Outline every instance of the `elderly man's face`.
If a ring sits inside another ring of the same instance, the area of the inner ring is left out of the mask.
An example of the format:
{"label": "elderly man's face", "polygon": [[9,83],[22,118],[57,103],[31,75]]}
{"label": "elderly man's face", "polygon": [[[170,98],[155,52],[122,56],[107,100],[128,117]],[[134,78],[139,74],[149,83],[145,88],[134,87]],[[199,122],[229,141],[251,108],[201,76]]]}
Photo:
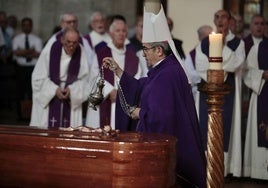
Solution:
{"label": "elderly man's face", "polygon": [[253,18],[253,19],[250,25],[250,30],[252,35],[257,38],[262,38],[264,34],[265,30],[265,21],[263,17],[259,17],[260,16]]}
{"label": "elderly man's face", "polygon": [[229,23],[230,17],[229,13],[224,10],[219,10],[221,11],[216,12],[214,16],[214,23],[217,29],[217,32],[220,33],[227,34],[229,29]]}
{"label": "elderly man's face", "polygon": [[62,29],[69,28],[77,29],[78,27],[78,21],[76,16],[71,14],[66,14],[64,17],[63,21],[61,23],[61,27]]}
{"label": "elderly man's face", "polygon": [[113,44],[118,48],[122,48],[124,45],[124,43],[127,37],[127,27],[126,23],[121,20],[115,20],[110,27],[110,34],[113,41]]}
{"label": "elderly man's face", "polygon": [[96,14],[93,19],[91,23],[90,24],[91,28],[95,31],[100,34],[104,34],[105,32],[105,21],[104,17],[100,14]]}
{"label": "elderly man's face", "polygon": [[67,54],[71,56],[73,55],[76,49],[79,44],[79,37],[78,33],[77,33],[74,31],[69,31],[64,35],[66,36],[63,36],[61,41],[63,45],[64,49],[66,53]]}

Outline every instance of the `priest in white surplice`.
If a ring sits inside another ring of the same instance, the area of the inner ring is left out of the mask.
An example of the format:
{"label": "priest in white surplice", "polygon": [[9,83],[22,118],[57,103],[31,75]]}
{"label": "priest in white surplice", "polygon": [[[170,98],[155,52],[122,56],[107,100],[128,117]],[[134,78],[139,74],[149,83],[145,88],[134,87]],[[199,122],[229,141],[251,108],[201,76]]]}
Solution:
{"label": "priest in white surplice", "polygon": [[[241,176],[242,168],[242,158],[241,135],[241,92],[242,66],[245,60],[244,42],[235,36],[229,29],[230,14],[224,10],[218,10],[214,16],[214,22],[218,33],[222,33],[224,37],[224,44],[222,54],[223,61],[222,65],[225,75],[225,83],[232,86],[231,92],[224,97],[223,114],[224,155],[225,175],[230,174],[234,176]],[[196,69],[204,84],[207,79],[207,71],[209,67],[209,42],[208,38],[203,39],[196,49]],[[196,103],[201,129],[204,148],[206,148],[207,142],[207,127],[208,107],[206,101],[207,95],[202,92],[198,92],[196,99]]]}
{"label": "priest in white surplice", "polygon": [[91,15],[89,27],[90,26],[91,30],[92,29],[90,33],[86,34],[84,37],[88,42],[92,49],[94,49],[96,45],[103,41],[106,42],[107,42],[112,39],[111,38],[110,35],[106,32],[105,28],[106,20],[105,16],[101,12],[97,11]]}
{"label": "priest in white surplice", "polygon": [[[51,45],[57,40],[60,40],[62,35],[63,30],[67,28],[72,28],[78,30],[78,20],[77,16],[73,13],[65,13],[61,15],[60,16],[60,22],[59,24],[61,28],[61,30],[51,36],[47,42],[44,48],[46,50],[50,49]],[[92,48],[89,44],[86,38],[83,37],[82,33],[79,33],[80,36],[79,41],[80,44],[84,46],[83,47],[86,52],[86,53],[88,59],[89,69],[93,61],[92,59],[94,58],[94,52]],[[47,48],[49,49],[46,49]]]}
{"label": "priest in white surplice", "polygon": [[70,127],[68,126],[76,127],[82,125],[82,104],[87,98],[89,94],[88,83],[87,85],[89,72],[87,58],[84,49],[79,42],[79,33],[76,29],[66,28],[63,32],[61,40],[58,40],[53,43],[50,48],[45,48],[41,53],[33,72],[32,77],[33,99],[32,115],[30,125],[33,126],[38,126],[44,128],[50,127],[54,128],[63,127]]}
{"label": "priest in white surplice", "polygon": [[[92,67],[93,73],[98,73],[102,65],[103,58],[108,56],[114,58],[119,64],[120,68],[128,72],[129,74],[138,78],[144,75],[148,72],[143,70],[140,63],[146,63],[144,62],[140,62],[139,58],[136,54],[135,48],[129,42],[127,38],[127,25],[124,17],[120,15],[113,16],[112,22],[110,26],[110,34],[112,39],[108,42],[102,42],[98,44],[95,48],[98,63],[93,63]],[[116,128],[115,121],[116,95],[117,96],[117,78],[114,73],[104,68],[104,73],[105,85],[103,90],[105,99],[97,109],[97,111],[89,108],[87,113],[86,126],[95,127],[93,128],[102,127],[105,125],[111,125],[113,129]],[[133,129],[135,130],[135,126]]]}
{"label": "priest in white surplice", "polygon": [[[268,60],[268,51],[267,47],[268,43],[268,39],[264,39],[259,45],[254,45],[251,49],[248,56],[247,61],[248,70],[246,75],[244,79],[247,86],[252,89],[252,90],[248,115],[246,137],[245,143],[244,166],[244,176],[249,177],[268,180],[268,126],[267,115],[267,99],[261,102],[263,96],[268,98],[268,68],[267,64]],[[260,103],[266,104],[266,106],[261,109]],[[264,116],[264,120],[261,116],[261,113],[265,113]],[[259,59],[262,55],[263,59]],[[262,67],[264,64],[265,68]]]}
{"label": "priest in white surplice", "polygon": [[264,37],[265,25],[265,21],[264,17],[259,15],[255,15],[252,19],[252,23],[250,28],[252,37],[252,46],[249,51],[246,61],[247,69],[246,73],[244,77],[244,81],[247,87],[251,88],[251,95],[249,109],[248,114],[246,135],[245,144],[245,148],[243,170],[243,175],[247,177],[268,180],[268,114],[267,112],[268,100],[268,39]]}

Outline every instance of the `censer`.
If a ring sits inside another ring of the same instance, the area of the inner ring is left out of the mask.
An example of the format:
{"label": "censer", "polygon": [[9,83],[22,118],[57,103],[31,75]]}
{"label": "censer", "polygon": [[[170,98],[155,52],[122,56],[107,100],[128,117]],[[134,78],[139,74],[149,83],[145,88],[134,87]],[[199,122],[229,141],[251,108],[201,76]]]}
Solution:
{"label": "censer", "polygon": [[[97,110],[96,106],[100,105],[101,103],[104,99],[103,90],[104,85],[105,87],[104,80],[104,74],[103,67],[102,65],[101,70],[100,77],[98,81],[96,82],[98,83],[94,83],[92,90],[93,92],[90,93],[88,100],[88,107],[90,107],[95,110]],[[95,89],[94,87],[95,85]]]}
{"label": "censer", "polygon": [[[89,102],[88,107],[90,107],[94,110],[97,110],[96,106],[100,105],[104,99],[103,90],[104,85],[105,87],[104,80],[104,76],[103,65],[101,68],[100,78],[96,84],[94,83],[92,90],[93,91],[94,89],[94,92],[91,92],[89,96],[88,101]],[[115,82],[117,83],[119,100],[120,100],[120,104],[124,112],[129,116],[131,116],[131,114],[136,108],[136,106],[132,106],[128,104],[126,100],[122,89],[120,85],[118,80]],[[94,86],[96,86],[95,90],[94,87]],[[114,68],[113,71],[114,72],[115,72]]]}

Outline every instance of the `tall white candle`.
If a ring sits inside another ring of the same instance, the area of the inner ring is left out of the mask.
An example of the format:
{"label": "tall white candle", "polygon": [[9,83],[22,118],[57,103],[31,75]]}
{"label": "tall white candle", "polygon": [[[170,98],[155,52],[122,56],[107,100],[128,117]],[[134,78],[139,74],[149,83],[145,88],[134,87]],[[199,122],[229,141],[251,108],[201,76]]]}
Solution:
{"label": "tall white candle", "polygon": [[222,68],[222,56],[223,42],[223,38],[222,34],[218,33],[211,33],[213,34],[209,34],[209,57],[210,65],[209,69],[217,70],[221,70]]}

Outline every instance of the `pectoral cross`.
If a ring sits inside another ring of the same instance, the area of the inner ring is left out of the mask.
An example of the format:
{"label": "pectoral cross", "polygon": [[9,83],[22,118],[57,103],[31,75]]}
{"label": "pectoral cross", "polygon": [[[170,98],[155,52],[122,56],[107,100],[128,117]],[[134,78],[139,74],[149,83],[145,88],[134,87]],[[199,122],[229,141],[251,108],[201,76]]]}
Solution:
{"label": "pectoral cross", "polygon": [[57,121],[54,116],[53,117],[50,121],[52,122],[52,127],[54,127],[56,122],[57,122]]}
{"label": "pectoral cross", "polygon": [[268,125],[263,122],[260,124],[259,125],[259,129],[264,132],[265,132],[265,140],[268,141]]}

